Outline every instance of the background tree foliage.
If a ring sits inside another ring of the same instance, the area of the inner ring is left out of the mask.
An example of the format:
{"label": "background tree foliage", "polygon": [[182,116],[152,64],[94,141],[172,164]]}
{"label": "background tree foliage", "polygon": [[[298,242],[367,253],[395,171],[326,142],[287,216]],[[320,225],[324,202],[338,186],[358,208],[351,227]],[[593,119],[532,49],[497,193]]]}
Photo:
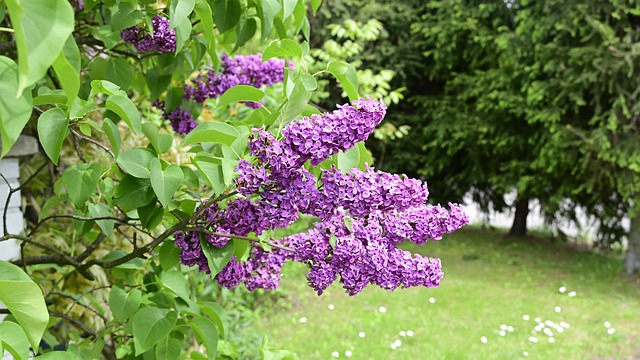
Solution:
{"label": "background tree foliage", "polygon": [[[408,102],[394,112],[396,124],[409,124],[417,135],[392,144],[391,161],[385,161],[384,168],[423,174],[437,194],[450,198],[470,191],[485,208],[501,209],[506,205],[516,207],[516,219],[511,233],[523,234],[525,229],[518,213],[528,208],[518,205],[527,200],[538,199],[549,221],[574,218],[576,206],[582,206],[601,221],[600,241],[609,242],[621,239],[621,218],[629,213],[638,184],[637,118],[638,110],[638,25],[639,5],[632,1],[588,1],[579,3],[549,0],[545,1],[432,1],[414,6],[420,20],[399,30],[416,37],[417,51],[424,64],[417,76],[408,79]],[[503,204],[503,195],[512,189],[517,189],[518,199],[515,204]]]}

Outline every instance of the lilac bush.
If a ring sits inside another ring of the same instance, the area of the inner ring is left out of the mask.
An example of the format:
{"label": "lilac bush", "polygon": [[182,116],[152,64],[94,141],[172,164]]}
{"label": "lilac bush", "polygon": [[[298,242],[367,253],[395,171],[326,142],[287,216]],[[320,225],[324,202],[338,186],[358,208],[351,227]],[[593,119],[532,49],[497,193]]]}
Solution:
{"label": "lilac bush", "polygon": [[[203,212],[203,222],[207,223],[211,232],[244,236],[253,233],[259,236],[267,231],[291,225],[301,213],[318,217],[319,221],[307,232],[286,237],[278,243],[292,251],[274,247],[269,251],[253,243],[248,260],[244,262],[233,259],[215,278],[223,287],[234,288],[243,282],[248,289],[277,289],[282,266],[287,259],[309,265],[308,284],[320,295],[337,279],[349,295],[357,294],[370,284],[389,290],[418,286],[437,287],[443,276],[440,259],[412,254],[396,247],[404,240],[422,244],[430,240],[438,240],[468,223],[468,218],[459,205],[450,203],[448,208],[426,204],[429,193],[426,184],[419,180],[375,170],[368,166],[345,173],[333,167],[322,170],[319,182],[305,167],[306,162],[314,166],[366,139],[385,116],[386,106],[379,101],[361,99],[339,107],[336,111],[295,120],[283,127],[280,139],[264,128],[255,129],[249,140],[250,157],[239,161],[236,170],[239,174],[235,182],[240,197],[230,200],[224,210],[215,205]],[[200,236],[195,232],[176,233],[176,244],[182,249],[181,262],[186,265],[198,265],[201,271],[209,271],[200,243]],[[222,247],[227,244],[229,237],[205,235],[206,240],[214,247]]]}

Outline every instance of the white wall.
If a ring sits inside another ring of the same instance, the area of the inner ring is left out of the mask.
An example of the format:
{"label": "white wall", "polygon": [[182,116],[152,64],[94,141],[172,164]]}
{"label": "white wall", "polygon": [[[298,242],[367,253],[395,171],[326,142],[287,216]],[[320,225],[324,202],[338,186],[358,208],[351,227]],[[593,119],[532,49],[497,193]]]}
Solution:
{"label": "white wall", "polygon": [[[487,225],[503,228],[510,228],[514,217],[514,213],[509,211],[503,213],[493,212],[487,215],[480,212],[480,208],[477,204],[473,203],[469,194],[464,199],[463,207],[468,215],[472,224],[481,224],[488,218]],[[585,212],[578,208],[577,214],[577,218],[580,225],[580,229],[574,224],[566,222],[560,223],[559,229],[572,238],[578,238],[590,240],[596,240],[597,223],[587,217]],[[543,218],[540,214],[540,205],[538,201],[532,201],[529,206],[530,210],[527,220],[527,225],[528,229],[543,229],[547,228]],[[504,197],[509,205],[514,202],[516,197],[515,190]],[[622,225],[625,229],[629,230],[629,219],[625,218]],[[627,242],[623,240],[623,245]]]}
{"label": "white wall", "polygon": [[[19,234],[24,228],[24,220],[20,209],[21,201],[20,192],[18,191],[12,195],[7,212],[7,224],[9,232]],[[7,158],[0,161],[0,172],[8,181],[10,186],[13,188],[19,187],[19,163],[17,158]],[[12,239],[7,241],[0,242],[0,260],[10,260],[17,259],[20,254],[20,249],[17,241]],[[0,214],[3,214],[7,197],[10,189],[4,179],[0,176]],[[0,236],[4,235],[1,216],[0,216]]]}

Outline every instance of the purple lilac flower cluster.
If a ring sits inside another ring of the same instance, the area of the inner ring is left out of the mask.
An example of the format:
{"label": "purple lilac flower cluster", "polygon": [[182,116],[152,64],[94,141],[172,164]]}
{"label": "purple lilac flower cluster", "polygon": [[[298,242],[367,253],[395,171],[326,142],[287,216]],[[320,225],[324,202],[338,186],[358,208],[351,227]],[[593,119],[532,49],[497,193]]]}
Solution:
{"label": "purple lilac flower cluster", "polygon": [[[271,85],[283,81],[285,60],[272,59],[262,62],[262,54],[255,54],[247,56],[239,55],[232,58],[223,53],[222,58],[222,70],[217,74],[212,71],[206,74],[200,75],[192,81],[193,85],[184,85],[184,100],[202,104],[208,99],[217,98],[233,86],[240,85],[248,85],[258,88]],[[197,124],[190,112],[179,107],[168,114],[164,109],[164,103],[157,102],[153,104],[162,109],[164,117],[171,122],[172,127],[177,133],[186,134],[193,130]],[[136,27],[122,31],[123,40],[136,44],[139,43],[140,29]],[[246,106],[255,109],[262,107],[264,103],[260,102],[245,102]],[[290,67],[294,66],[289,62]]]}
{"label": "purple lilac flower cluster", "polygon": [[170,123],[174,131],[181,134],[186,134],[190,132],[197,127],[198,123],[194,119],[190,111],[182,108],[180,106],[171,112],[167,113],[164,102],[157,100],[152,105],[161,110],[165,119],[170,121]]}
{"label": "purple lilac flower cluster", "polygon": [[75,0],[73,1],[73,5],[75,9],[75,10],[79,12],[84,10],[85,6],[84,0]]}
{"label": "purple lilac flower cluster", "polygon": [[[238,85],[248,85],[258,88],[271,85],[283,81],[285,64],[284,60],[272,58],[262,63],[262,54],[255,54],[246,56],[238,55],[232,58],[225,54],[221,56],[222,62],[222,67],[220,73],[210,72],[199,76],[193,80],[193,85],[184,85],[185,99],[192,100],[197,103],[202,103],[208,99],[215,99],[232,87]],[[249,102],[246,105],[253,108],[259,108],[263,103]],[[292,67],[291,62],[288,66]]]}
{"label": "purple lilac flower cluster", "polygon": [[[282,239],[280,244],[295,251],[289,252],[278,249],[267,251],[253,245],[247,261],[232,260],[215,278],[223,287],[232,288],[243,282],[250,291],[258,288],[277,289],[282,264],[287,260],[302,262],[311,267],[307,277],[310,286],[320,294],[337,279],[349,295],[355,295],[371,283],[390,290],[400,287],[437,287],[443,276],[440,260],[411,254],[396,247],[397,243],[408,240],[421,245],[429,240],[438,240],[469,222],[460,205],[449,203],[450,210],[440,206],[425,205],[428,195],[427,185],[418,180],[377,171],[367,166],[362,170],[354,169],[346,174],[334,168],[323,170],[321,182],[317,184],[315,178],[303,167],[306,162],[317,165],[339,151],[344,151],[366,138],[385,115],[386,108],[383,103],[371,100],[358,100],[349,105],[344,105],[332,113],[303,118],[284,126],[282,141],[263,129],[255,130],[248,144],[253,161],[241,160],[236,170],[239,174],[235,185],[242,196],[230,201],[224,210],[215,205],[204,213],[205,220],[215,232],[244,236],[252,232],[259,235],[270,229],[288,226],[296,220],[299,212],[321,218],[310,231]],[[176,244],[182,249],[181,262],[187,265],[199,265],[201,271],[208,271],[197,232],[176,235]],[[218,247],[225,246],[229,238],[206,235],[207,242]]]}
{"label": "purple lilac flower cluster", "polygon": [[153,31],[146,34],[140,27],[136,26],[122,30],[121,33],[121,37],[125,42],[130,43],[135,46],[137,51],[140,52],[156,51],[158,53],[174,52],[176,48],[176,35],[174,29],[169,29],[169,20],[158,14],[152,19]]}

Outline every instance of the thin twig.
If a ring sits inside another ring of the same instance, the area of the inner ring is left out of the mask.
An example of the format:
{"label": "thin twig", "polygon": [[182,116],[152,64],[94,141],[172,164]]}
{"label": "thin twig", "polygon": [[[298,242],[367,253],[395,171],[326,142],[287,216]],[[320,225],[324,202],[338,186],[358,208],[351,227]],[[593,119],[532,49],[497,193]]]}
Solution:
{"label": "thin twig", "polygon": [[190,224],[191,225],[193,225],[208,208],[213,204],[224,200],[228,198],[237,194],[239,192],[235,191],[230,192],[230,193],[211,198],[199,209],[198,210],[191,219]]}
{"label": "thin twig", "polygon": [[259,239],[242,236],[231,234],[218,233],[204,228],[191,227],[189,228],[185,228],[185,231],[191,231],[200,232],[205,234],[210,235],[221,237],[225,237],[234,239],[243,240],[255,243],[264,243],[272,247],[291,252],[296,253],[294,249],[281,245],[271,242],[264,242]]}
{"label": "thin twig", "polygon": [[106,317],[95,309],[79,301],[86,293],[78,297],[71,296],[71,295],[56,291],[52,291],[47,294],[50,295],[54,295],[64,297],[73,300],[73,302],[65,313],[67,316],[73,308],[74,308],[76,304],[87,309],[91,311],[100,317],[104,321],[105,325],[108,321]]}
{"label": "thin twig", "polygon": [[77,139],[89,142],[101,148],[105,151],[113,158],[115,158],[115,155],[111,149],[110,149],[105,145],[91,138],[84,136],[80,134],[72,128],[71,127],[69,128],[71,132]]}
{"label": "thin twig", "polygon": [[105,234],[101,232],[99,236],[80,254],[75,257],[76,261],[81,262],[91,255],[98,247],[102,241],[106,238]]}
{"label": "thin twig", "polygon": [[45,222],[52,219],[61,218],[68,218],[81,221],[88,221],[109,220],[113,220],[118,223],[130,225],[126,220],[111,216],[87,217],[80,216],[76,215],[52,215],[42,219],[42,220],[38,222],[30,232],[27,236],[32,236],[39,227]]}
{"label": "thin twig", "polygon": [[[55,263],[63,265],[70,265],[74,267],[80,274],[89,280],[95,280],[94,276],[77,261],[72,257],[60,250],[50,245],[46,244],[40,243],[27,236],[12,234],[6,234],[0,238],[0,242],[9,239],[15,239],[20,240],[24,242],[29,243],[44,249],[56,255],[54,257],[57,261],[51,263]],[[24,258],[23,260],[17,260],[17,265],[22,263],[26,263]]]}
{"label": "thin twig", "polygon": [[19,191],[26,186],[29,182],[33,180],[37,175],[49,162],[48,160],[44,160],[46,161],[31,175],[25,180],[21,182],[20,186],[10,191],[15,192]]}
{"label": "thin twig", "polygon": [[11,186],[9,182],[6,178],[1,172],[0,175],[2,177],[6,184],[9,189],[9,191],[5,204],[3,211],[3,233],[6,234],[8,233],[7,216],[10,201],[13,193],[12,192],[13,188]]}
{"label": "thin twig", "polygon": [[94,336],[95,338],[96,334],[95,332],[90,330],[81,322],[79,320],[65,314],[50,311],[49,313],[51,316],[64,319],[70,322],[74,325],[80,329],[87,335]]}
{"label": "thin twig", "polygon": [[87,163],[88,161],[84,155],[80,147],[79,142],[77,137],[74,137],[73,140],[73,144],[77,154],[78,154],[78,156],[82,162]]}
{"label": "thin twig", "polygon": [[125,263],[133,259],[140,257],[150,250],[152,250],[166,239],[177,231],[183,230],[189,221],[183,220],[165,231],[151,242],[146,244],[143,246],[135,249],[135,250],[128,254],[112,261],[106,262],[98,259],[87,262],[83,267],[87,269],[94,265],[100,266],[106,269],[112,268]]}

